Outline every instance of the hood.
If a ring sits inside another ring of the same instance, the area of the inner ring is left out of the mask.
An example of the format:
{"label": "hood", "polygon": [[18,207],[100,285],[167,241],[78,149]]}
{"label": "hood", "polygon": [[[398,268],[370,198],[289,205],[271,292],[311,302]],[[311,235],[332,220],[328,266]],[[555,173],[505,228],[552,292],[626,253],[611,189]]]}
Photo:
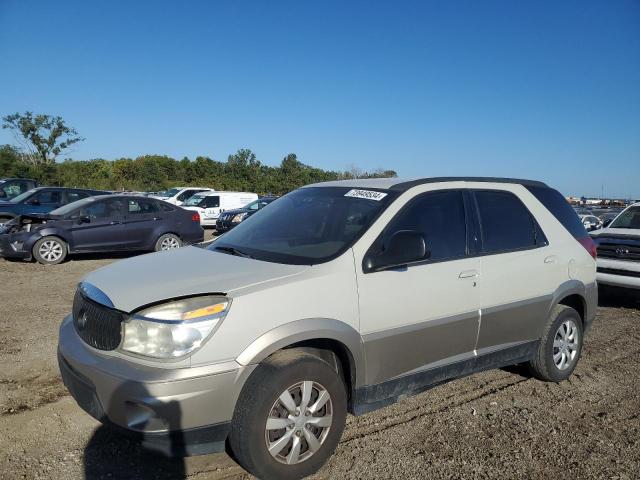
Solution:
{"label": "hood", "polygon": [[604,238],[633,239],[637,239],[640,240],[640,229],[616,228],[604,228],[591,233],[591,236],[595,239],[601,240]]}
{"label": "hood", "polygon": [[302,265],[287,265],[260,261],[195,247],[186,247],[175,250],[144,255],[120,261],[92,272],[82,280],[96,287],[108,296],[115,308],[127,312],[152,303],[190,295],[213,293],[222,293],[227,294],[240,289],[298,274],[310,267]]}

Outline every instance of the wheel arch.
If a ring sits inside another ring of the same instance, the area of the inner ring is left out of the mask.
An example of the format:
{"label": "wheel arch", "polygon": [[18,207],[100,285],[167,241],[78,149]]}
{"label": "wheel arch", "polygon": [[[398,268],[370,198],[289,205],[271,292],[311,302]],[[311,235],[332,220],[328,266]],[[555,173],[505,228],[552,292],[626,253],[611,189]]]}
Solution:
{"label": "wheel arch", "polygon": [[597,285],[588,286],[577,280],[570,280],[560,285],[553,295],[553,298],[550,306],[549,313],[558,305],[563,305],[568,306],[576,310],[580,316],[584,328],[586,329],[591,322],[595,313],[595,308],[597,305]]}
{"label": "wheel arch", "polygon": [[255,340],[236,358],[237,362],[243,365],[257,364],[276,352],[291,348],[301,348],[310,352],[331,363],[332,359],[326,356],[326,352],[333,353],[337,359],[346,384],[350,411],[352,407],[356,389],[364,383],[365,375],[364,352],[362,337],[354,328],[347,324],[338,320],[322,318],[310,318],[287,323],[267,332]]}

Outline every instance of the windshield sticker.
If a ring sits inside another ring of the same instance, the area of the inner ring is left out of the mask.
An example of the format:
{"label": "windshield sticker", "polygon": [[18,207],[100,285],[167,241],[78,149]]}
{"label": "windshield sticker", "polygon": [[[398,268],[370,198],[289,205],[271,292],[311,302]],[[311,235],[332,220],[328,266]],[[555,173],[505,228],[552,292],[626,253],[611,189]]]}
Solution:
{"label": "windshield sticker", "polygon": [[343,196],[349,197],[365,199],[379,201],[386,197],[388,193],[384,193],[376,191],[366,190],[352,189]]}

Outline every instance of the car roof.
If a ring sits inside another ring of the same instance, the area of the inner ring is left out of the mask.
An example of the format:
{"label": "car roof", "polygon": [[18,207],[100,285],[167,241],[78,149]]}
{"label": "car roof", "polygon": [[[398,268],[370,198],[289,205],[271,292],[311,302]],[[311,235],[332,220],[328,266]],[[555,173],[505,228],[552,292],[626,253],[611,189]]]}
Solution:
{"label": "car roof", "polygon": [[39,186],[41,187],[36,187],[28,191],[36,191],[49,190],[54,189],[52,190],[71,191],[95,192],[104,192],[101,190],[92,189],[86,188],[64,187],[48,186]]}
{"label": "car roof", "polygon": [[437,183],[462,181],[469,182],[504,183],[509,184],[519,184],[525,186],[549,188],[545,183],[531,180],[495,177],[425,177],[423,178],[410,179],[388,178],[378,178],[358,179],[335,181],[324,182],[308,185],[306,187],[337,187],[370,188],[397,191],[402,192],[419,185]]}
{"label": "car roof", "polygon": [[251,195],[258,195],[252,192],[233,191],[229,191],[209,190],[211,191],[206,191],[200,192],[194,195],[195,196],[213,196],[221,194],[230,194]]}

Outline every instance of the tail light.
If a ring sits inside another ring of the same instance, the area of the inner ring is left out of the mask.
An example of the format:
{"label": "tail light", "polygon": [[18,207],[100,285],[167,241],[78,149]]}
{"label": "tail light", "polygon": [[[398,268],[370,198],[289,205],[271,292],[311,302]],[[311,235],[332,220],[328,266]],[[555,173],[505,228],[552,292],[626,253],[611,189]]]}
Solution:
{"label": "tail light", "polygon": [[200,216],[198,212],[192,214],[191,219],[194,222],[200,222]]}
{"label": "tail light", "polygon": [[577,238],[578,242],[583,246],[594,259],[594,260],[597,259],[597,247],[595,243],[591,237],[587,236],[588,237]]}

